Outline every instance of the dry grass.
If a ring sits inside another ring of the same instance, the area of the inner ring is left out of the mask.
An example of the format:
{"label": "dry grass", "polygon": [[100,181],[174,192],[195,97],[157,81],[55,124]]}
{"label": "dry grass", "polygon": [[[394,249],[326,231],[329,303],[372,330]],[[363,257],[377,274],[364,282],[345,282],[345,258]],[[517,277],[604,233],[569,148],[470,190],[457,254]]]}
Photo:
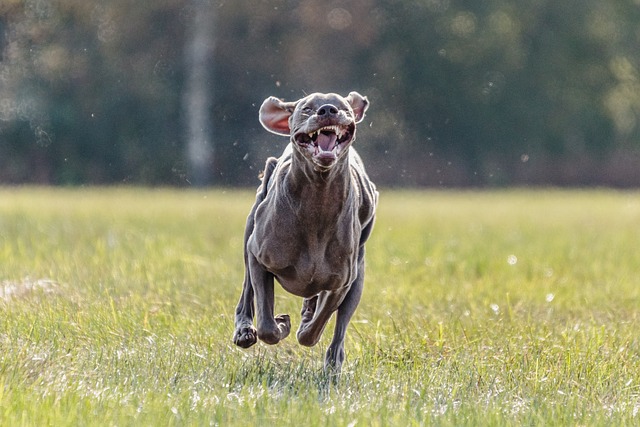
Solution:
{"label": "dry grass", "polygon": [[[244,351],[231,345],[233,312],[242,284],[242,229],[254,192],[115,189],[0,189],[0,424],[5,425],[518,425],[635,425],[640,417],[640,289],[638,285],[640,194],[608,191],[383,192],[378,221],[369,245],[365,294],[347,335],[345,372],[337,385],[322,375],[322,355],[328,336],[314,349],[299,347],[292,338],[272,348],[261,344]],[[279,290],[276,303],[278,312],[289,312],[297,324],[300,300]]]}

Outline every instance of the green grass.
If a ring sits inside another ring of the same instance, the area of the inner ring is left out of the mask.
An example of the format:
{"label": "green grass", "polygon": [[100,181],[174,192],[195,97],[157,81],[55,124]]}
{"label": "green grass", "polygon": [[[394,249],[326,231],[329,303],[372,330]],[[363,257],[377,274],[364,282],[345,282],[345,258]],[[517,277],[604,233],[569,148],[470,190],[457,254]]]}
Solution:
{"label": "green grass", "polygon": [[[640,193],[603,191],[382,192],[378,220],[368,245],[365,293],[347,334],[347,358],[341,380],[335,385],[322,374],[322,355],[329,342],[331,326],[316,349],[298,346],[293,336],[276,346],[257,345],[246,351],[232,345],[233,315],[243,278],[242,237],[245,218],[253,199],[253,191],[180,191],[176,190],[0,188],[0,425],[115,425],[305,425],[309,426],[500,425],[638,425],[640,416]],[[289,313],[296,328],[301,300],[277,289],[276,311]]]}

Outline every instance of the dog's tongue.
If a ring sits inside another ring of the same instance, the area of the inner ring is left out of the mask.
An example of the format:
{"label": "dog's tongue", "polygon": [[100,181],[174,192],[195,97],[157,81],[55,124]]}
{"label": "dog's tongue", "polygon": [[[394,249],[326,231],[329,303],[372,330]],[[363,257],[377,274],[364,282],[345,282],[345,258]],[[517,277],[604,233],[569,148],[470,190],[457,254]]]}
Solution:
{"label": "dog's tongue", "polygon": [[319,133],[316,141],[317,145],[321,148],[322,151],[331,151],[334,147],[336,142],[337,136],[334,132],[326,132],[324,131]]}

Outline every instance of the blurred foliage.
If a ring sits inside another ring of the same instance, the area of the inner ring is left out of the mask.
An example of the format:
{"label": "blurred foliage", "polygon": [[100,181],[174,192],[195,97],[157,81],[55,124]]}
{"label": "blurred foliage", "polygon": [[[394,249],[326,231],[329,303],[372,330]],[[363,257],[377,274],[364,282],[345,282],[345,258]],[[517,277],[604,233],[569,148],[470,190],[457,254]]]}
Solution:
{"label": "blurred foliage", "polygon": [[[387,186],[442,185],[569,184],[640,185],[640,25],[640,0],[564,0],[483,0],[405,0],[259,1],[245,2],[213,0],[214,28],[210,115],[213,127],[213,184],[253,185],[267,155],[277,155],[287,141],[263,132],[257,120],[257,108],[266,96],[273,95],[291,100],[315,91],[360,92],[368,96],[372,104],[356,144],[376,182]],[[127,183],[189,185],[184,110],[185,54],[197,0],[161,0],[153,2],[122,0],[3,0],[0,10],[0,183],[104,184]]]}

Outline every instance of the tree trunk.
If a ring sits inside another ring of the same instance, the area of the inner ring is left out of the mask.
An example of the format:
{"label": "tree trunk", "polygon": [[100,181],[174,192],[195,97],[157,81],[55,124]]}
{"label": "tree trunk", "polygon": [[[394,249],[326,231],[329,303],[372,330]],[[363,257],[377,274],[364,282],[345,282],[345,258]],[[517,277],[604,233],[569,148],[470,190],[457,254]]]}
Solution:
{"label": "tree trunk", "polygon": [[212,183],[214,151],[211,114],[213,77],[212,69],[214,46],[214,6],[207,0],[191,0],[192,12],[190,16],[185,50],[186,82],[183,97],[184,109],[186,121],[186,157],[188,165],[188,181],[195,186],[203,186]]}

